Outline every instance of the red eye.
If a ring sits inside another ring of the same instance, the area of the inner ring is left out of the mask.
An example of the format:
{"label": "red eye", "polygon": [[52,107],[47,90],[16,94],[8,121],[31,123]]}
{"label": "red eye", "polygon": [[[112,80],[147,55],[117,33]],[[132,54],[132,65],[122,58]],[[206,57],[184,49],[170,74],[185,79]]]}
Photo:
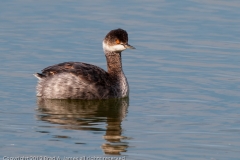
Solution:
{"label": "red eye", "polygon": [[116,44],[120,44],[120,41],[117,39],[115,40]]}

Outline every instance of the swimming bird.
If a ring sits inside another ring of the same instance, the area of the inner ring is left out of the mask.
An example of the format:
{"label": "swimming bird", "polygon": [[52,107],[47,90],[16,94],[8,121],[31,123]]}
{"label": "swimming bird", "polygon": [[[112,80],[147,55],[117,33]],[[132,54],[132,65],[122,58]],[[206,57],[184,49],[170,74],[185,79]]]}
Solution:
{"label": "swimming bird", "polygon": [[103,51],[104,51],[107,63],[107,71],[97,66],[91,64],[80,62],[66,62],[50,66],[42,70],[42,73],[37,73],[33,75],[39,79],[36,89],[38,98],[39,97],[50,99],[100,99],[119,98],[128,97],[129,93],[129,87],[126,76],[124,74],[122,67],[121,52],[128,48],[131,49],[135,49],[134,47],[128,44],[128,34],[125,30],[118,28],[120,29],[111,30],[105,37],[103,41]]}

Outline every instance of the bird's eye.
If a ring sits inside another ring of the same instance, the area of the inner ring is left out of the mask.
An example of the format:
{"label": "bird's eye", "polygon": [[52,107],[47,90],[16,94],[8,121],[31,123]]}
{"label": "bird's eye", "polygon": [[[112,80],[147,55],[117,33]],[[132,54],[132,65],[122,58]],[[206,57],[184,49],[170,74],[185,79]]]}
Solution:
{"label": "bird's eye", "polygon": [[117,39],[115,40],[116,44],[120,44],[120,43],[119,39]]}

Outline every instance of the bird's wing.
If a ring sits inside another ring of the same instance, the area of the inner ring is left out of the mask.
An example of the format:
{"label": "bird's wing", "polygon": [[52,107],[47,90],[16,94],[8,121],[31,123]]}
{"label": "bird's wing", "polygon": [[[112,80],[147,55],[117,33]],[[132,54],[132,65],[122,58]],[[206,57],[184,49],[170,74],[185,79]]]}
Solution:
{"label": "bird's wing", "polygon": [[85,63],[79,62],[65,62],[63,63],[62,63],[47,67],[48,68],[43,69],[41,74],[38,73],[37,76],[39,78],[44,78],[56,75],[64,72],[71,73],[78,77],[83,81],[87,83],[94,83],[100,85],[106,85],[109,79],[109,74],[104,70],[97,66]]}

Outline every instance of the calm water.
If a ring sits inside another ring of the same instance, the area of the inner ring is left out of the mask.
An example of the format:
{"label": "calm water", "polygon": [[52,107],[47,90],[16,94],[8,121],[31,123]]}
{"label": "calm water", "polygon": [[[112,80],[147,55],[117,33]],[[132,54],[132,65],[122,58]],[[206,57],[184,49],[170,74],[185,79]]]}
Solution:
{"label": "calm water", "polygon": [[[0,78],[0,156],[58,156],[62,157],[103,156],[123,156],[127,159],[206,160],[235,160],[240,159],[240,25],[240,1],[234,0],[197,0],[169,1],[157,0],[153,1],[144,0],[124,2],[120,1],[107,1],[94,4],[89,1],[50,1],[13,0],[0,2],[0,61],[1,65]],[[130,85],[130,99],[97,101],[49,101],[35,98],[35,86],[38,80],[31,75],[50,65],[66,61],[79,61],[91,63],[106,69],[105,58],[102,51],[101,42],[108,30],[121,27],[129,32],[129,43],[137,48],[137,50],[128,50],[123,53],[123,66]]]}

